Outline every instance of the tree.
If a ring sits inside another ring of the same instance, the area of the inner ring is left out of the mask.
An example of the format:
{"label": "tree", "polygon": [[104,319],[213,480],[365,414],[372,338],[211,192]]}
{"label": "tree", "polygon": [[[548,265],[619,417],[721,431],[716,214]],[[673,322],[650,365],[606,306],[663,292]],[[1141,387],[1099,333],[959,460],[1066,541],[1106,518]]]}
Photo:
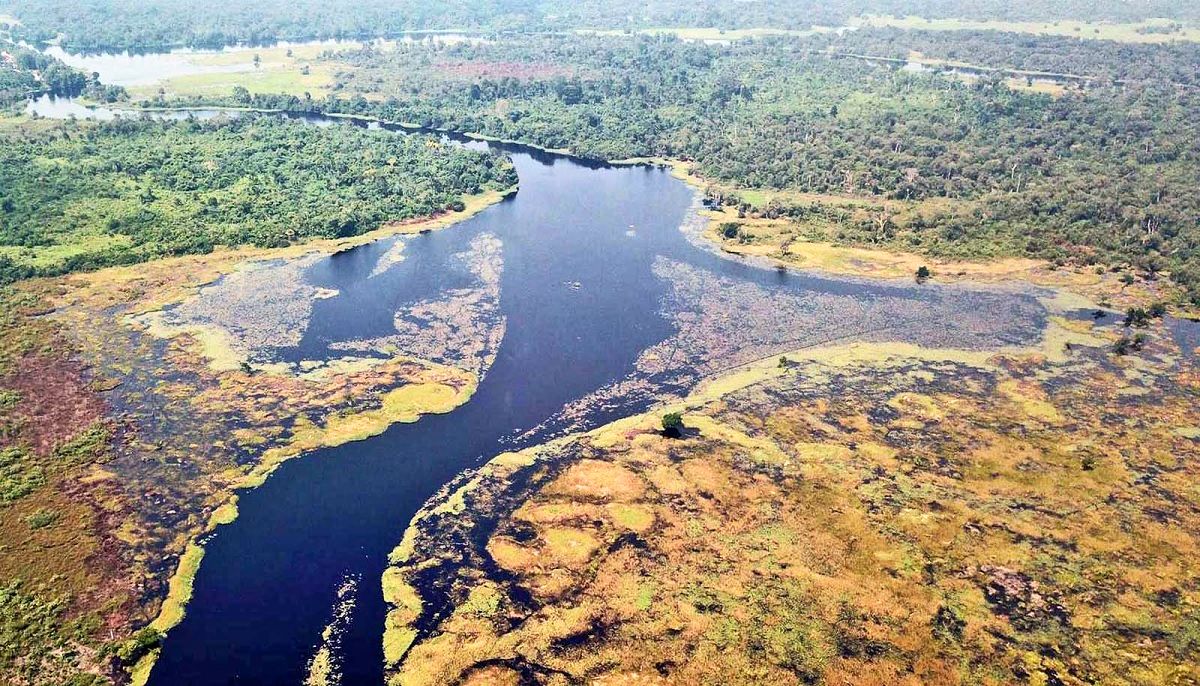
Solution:
{"label": "tree", "polygon": [[927,266],[923,265],[916,270],[916,279],[918,283],[922,283],[931,277],[932,273]]}
{"label": "tree", "polygon": [[663,415],[661,422],[665,434],[672,437],[679,437],[684,426],[681,413],[675,412],[671,412]]}

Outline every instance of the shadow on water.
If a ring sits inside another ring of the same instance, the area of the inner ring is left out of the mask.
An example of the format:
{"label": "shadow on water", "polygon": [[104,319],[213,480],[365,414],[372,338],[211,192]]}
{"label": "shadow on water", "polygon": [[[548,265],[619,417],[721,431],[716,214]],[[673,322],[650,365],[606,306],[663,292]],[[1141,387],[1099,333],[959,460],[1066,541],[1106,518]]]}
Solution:
{"label": "shadow on water", "polygon": [[[781,343],[815,344],[834,336],[862,334],[867,326],[854,318],[866,315],[885,328],[911,310],[924,318],[920,326],[877,332],[874,339],[974,347],[1027,341],[1038,333],[1044,313],[1028,295],[837,279],[769,269],[720,256],[686,241],[679,230],[694,208],[694,192],[663,170],[646,167],[613,167],[508,145],[492,145],[512,154],[522,184],[519,194],[453,227],[426,235],[378,241],[318,261],[304,274],[309,283],[337,293],[316,303],[299,346],[278,352],[285,359],[328,358],[331,344],[388,334],[398,308],[461,286],[463,276],[452,261],[483,233],[496,236],[503,245],[498,307],[508,324],[495,361],[472,400],[453,412],[394,426],[373,439],[313,452],[283,465],[261,488],[240,494],[240,518],[210,536],[185,620],[169,634],[151,684],[300,684],[337,598],[338,582],[352,574],[362,578],[353,617],[340,643],[344,684],[369,684],[382,682],[382,633],[386,609],[378,585],[388,555],[416,510],[444,483],[500,451],[543,438],[545,423],[569,404],[630,376],[642,352],[680,333],[675,310],[709,298],[725,309],[718,313],[696,310],[698,321],[748,316],[726,330],[765,325]],[[582,424],[592,426],[647,408],[649,395],[620,396],[587,414]],[[678,264],[697,285],[683,299],[676,283],[660,270]],[[404,240],[404,260],[381,272],[375,268],[394,240]],[[44,114],[68,116],[66,105],[40,101]],[[770,308],[789,306],[803,315],[786,321]]]}

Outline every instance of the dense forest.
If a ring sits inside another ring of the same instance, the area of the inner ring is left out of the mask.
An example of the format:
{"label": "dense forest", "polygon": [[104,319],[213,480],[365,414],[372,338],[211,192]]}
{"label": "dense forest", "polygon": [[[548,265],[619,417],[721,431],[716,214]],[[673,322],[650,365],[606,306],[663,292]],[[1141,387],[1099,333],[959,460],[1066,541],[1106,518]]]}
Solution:
{"label": "dense forest", "polygon": [[85,95],[94,100],[104,102],[114,102],[125,97],[124,88],[102,85],[95,74],[88,74],[69,66],[57,59],[28,48],[0,39],[0,108],[8,107],[39,95],[72,96]]}
{"label": "dense forest", "polygon": [[0,283],[35,274],[50,274],[140,261],[157,256],[211,251],[217,245],[279,246],[310,237],[338,237],[364,233],[387,222],[434,214],[458,206],[465,195],[514,186],[517,178],[511,164],[502,157],[442,144],[428,136],[402,136],[348,126],[314,127],[269,116],[247,116],[224,121],[167,123],[148,121],[119,121],[101,124],[63,122],[48,128],[10,127],[0,131]]}
{"label": "dense forest", "polygon": [[923,58],[972,65],[983,68],[1075,75],[1103,81],[1157,81],[1200,86],[1200,43],[1186,42],[1147,44],[989,31],[937,31],[876,28],[875,29],[814,35],[806,40],[815,49],[907,60],[915,51]]}
{"label": "dense forest", "polygon": [[[859,224],[834,215],[838,238],[956,257],[1028,255],[1059,261],[1134,267],[1149,275],[1167,271],[1200,298],[1200,204],[1193,191],[1200,183],[1200,93],[1159,80],[1095,86],[1058,97],[1009,89],[998,76],[967,82],[934,75],[910,74],[888,65],[825,55],[812,40],[772,39],[710,46],[667,38],[541,37],[478,45],[414,46],[386,52],[369,48],[335,57],[344,67],[332,96],[321,101],[240,93],[232,104],[353,113],[520,140],[603,159],[657,156],[691,161],[701,176],[733,187],[782,189],[920,203],[926,211],[903,218],[885,212]],[[811,202],[770,208],[770,212],[803,215],[834,211]],[[1176,59],[1176,48],[1138,48],[1133,59]]]}
{"label": "dense forest", "polygon": [[717,0],[611,0],[583,3],[560,0],[495,0],[487,3],[464,0],[358,0],[350,12],[322,0],[267,1],[233,0],[217,3],[197,3],[190,0],[0,0],[0,11],[22,21],[13,34],[32,42],[49,41],[62,33],[63,46],[73,49],[109,49],[148,48],[179,45],[218,46],[236,43],[261,43],[284,39],[387,36],[406,31],[452,29],[539,31],[584,28],[638,28],[670,26],[735,28],[760,27],[803,29],[815,25],[836,26],[865,13],[951,18],[1045,21],[1085,16],[1088,20],[1133,21],[1156,17],[1190,20],[1200,19],[1197,4],[1172,0],[1149,0],[1137,4],[1115,0],[1088,2],[1081,0],[989,0],[973,3],[968,10],[953,0],[764,0],[757,2],[721,2]]}

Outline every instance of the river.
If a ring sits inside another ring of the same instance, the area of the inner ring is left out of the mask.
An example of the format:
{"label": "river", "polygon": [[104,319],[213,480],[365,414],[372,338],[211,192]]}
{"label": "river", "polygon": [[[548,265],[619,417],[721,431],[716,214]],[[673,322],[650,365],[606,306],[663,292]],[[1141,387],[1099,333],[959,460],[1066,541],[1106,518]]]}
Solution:
{"label": "river", "polygon": [[[279,350],[280,357],[320,358],[338,343],[382,335],[398,309],[459,285],[442,266],[481,236],[495,237],[503,248],[498,308],[507,325],[494,362],[472,399],[454,412],[396,425],[372,439],[310,453],[284,464],[262,487],[240,494],[240,518],[210,535],[185,620],[169,633],[150,684],[300,684],[346,578],[359,580],[356,601],[340,644],[344,684],[382,683],[382,636],[385,612],[379,581],[389,554],[417,509],[444,484],[501,451],[536,442],[563,428],[588,428],[645,409],[662,393],[683,393],[730,348],[749,355],[749,347],[720,347],[742,335],[769,354],[846,337],[973,348],[1034,342],[1040,334],[1045,313],[1032,294],[927,284],[847,280],[770,268],[716,254],[680,232],[692,222],[697,204],[694,190],[659,168],[608,166],[514,146],[498,146],[512,156],[521,181],[518,194],[457,225],[430,234],[379,241],[324,258],[307,269],[306,280],[337,295],[317,302],[298,351]],[[561,412],[574,402],[636,376],[652,393],[613,394],[570,422]],[[680,335],[684,320],[693,330],[663,370],[641,371],[645,350]],[[72,102],[43,99],[32,107],[46,116],[84,115]],[[395,240],[405,240],[405,260],[379,273],[376,268]]]}

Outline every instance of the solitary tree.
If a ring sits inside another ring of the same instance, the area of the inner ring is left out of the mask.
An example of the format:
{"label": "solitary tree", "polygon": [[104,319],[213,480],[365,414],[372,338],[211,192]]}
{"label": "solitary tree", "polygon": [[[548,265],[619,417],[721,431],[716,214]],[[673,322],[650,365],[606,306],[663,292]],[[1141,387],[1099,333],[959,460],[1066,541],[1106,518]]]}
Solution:
{"label": "solitary tree", "polygon": [[683,426],[682,415],[677,412],[671,412],[663,415],[661,422],[665,434],[669,436],[676,437],[680,436]]}
{"label": "solitary tree", "polygon": [[932,274],[928,267],[922,264],[916,271],[916,280],[920,283],[930,278]]}

